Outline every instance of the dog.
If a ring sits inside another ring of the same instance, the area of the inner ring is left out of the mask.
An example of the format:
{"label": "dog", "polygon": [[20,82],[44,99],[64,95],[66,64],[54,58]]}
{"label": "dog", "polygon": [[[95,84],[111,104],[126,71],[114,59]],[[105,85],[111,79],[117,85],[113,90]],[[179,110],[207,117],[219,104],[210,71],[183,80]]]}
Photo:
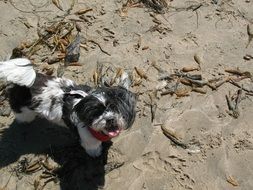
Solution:
{"label": "dog", "polygon": [[[94,88],[87,85],[78,85],[73,81],[68,79],[49,76],[36,72],[31,61],[25,58],[18,58],[0,62],[0,78],[5,79],[9,84],[7,88],[7,94],[10,105],[15,115],[17,122],[31,122],[37,117],[44,118],[58,125],[67,126],[77,131],[79,135],[81,145],[91,157],[97,157],[101,155],[102,151],[102,142],[107,141],[119,135],[122,130],[128,129],[132,126],[135,119],[136,95],[128,90],[129,84],[123,84],[111,87],[105,86]],[[126,79],[126,74],[121,80]]]}

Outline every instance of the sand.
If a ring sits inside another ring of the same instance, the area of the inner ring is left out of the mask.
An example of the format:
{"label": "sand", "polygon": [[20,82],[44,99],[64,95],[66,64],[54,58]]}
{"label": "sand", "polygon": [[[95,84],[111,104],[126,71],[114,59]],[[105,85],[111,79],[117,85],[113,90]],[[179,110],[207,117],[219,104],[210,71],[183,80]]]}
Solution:
{"label": "sand", "polygon": [[[0,142],[0,187],[9,190],[20,190],[41,189],[46,179],[41,178],[43,172],[49,171],[41,165],[37,171],[27,172],[21,166],[37,160],[47,160],[56,169],[50,177],[51,181],[44,186],[44,190],[67,189],[115,190],[122,189],[136,190],[143,189],[155,190],[186,189],[202,190],[207,189],[238,189],[249,190],[253,189],[253,130],[252,126],[253,98],[243,90],[238,108],[240,114],[236,119],[229,114],[225,94],[235,97],[239,88],[227,82],[215,90],[204,85],[205,94],[189,91],[190,87],[179,84],[178,88],[187,96],[168,95],[160,96],[166,86],[171,90],[178,81],[167,82],[158,80],[162,73],[153,67],[152,62],[164,71],[171,74],[185,67],[200,67],[199,71],[190,72],[190,74],[201,74],[204,80],[223,78],[227,76],[238,77],[225,71],[225,69],[238,69],[253,73],[253,59],[243,57],[248,54],[253,56],[253,42],[247,46],[248,40],[247,25],[253,29],[253,1],[218,0],[202,1],[170,1],[163,14],[156,13],[151,9],[140,5],[121,10],[126,1],[112,0],[77,0],[69,14],[65,14],[71,5],[71,1],[60,1],[63,11],[58,9],[50,0],[26,1],[22,0],[2,1],[0,3],[0,55],[2,60],[11,55],[12,49],[24,42],[34,42],[38,37],[38,28],[64,17],[65,21],[81,20],[75,13],[81,9],[93,9],[84,14],[86,21],[78,22],[81,29],[80,35],[85,48],[81,48],[80,66],[68,66],[63,76],[72,79],[79,83],[93,84],[92,77],[98,63],[114,68],[122,68],[133,73],[136,81],[138,77],[133,67],[145,72],[147,78],[138,79],[131,90],[139,94],[136,119],[133,127],[113,140],[113,144],[105,143],[104,155],[96,159],[90,158],[80,146],[76,137],[66,128],[55,126],[43,120],[37,120],[29,124],[19,124],[14,121],[14,117],[1,91]],[[54,76],[60,63],[49,65],[40,60],[49,53],[43,46],[29,57],[35,61],[37,71],[46,68],[52,68]],[[162,133],[161,124],[171,130],[181,142],[188,146],[184,147],[176,144]],[[253,85],[249,77],[237,83],[252,91]],[[154,120],[151,121],[150,105],[156,107]],[[194,59],[194,55],[200,57],[200,65]],[[100,49],[92,40],[98,43],[105,52]],[[155,90],[158,94],[152,95]]]}

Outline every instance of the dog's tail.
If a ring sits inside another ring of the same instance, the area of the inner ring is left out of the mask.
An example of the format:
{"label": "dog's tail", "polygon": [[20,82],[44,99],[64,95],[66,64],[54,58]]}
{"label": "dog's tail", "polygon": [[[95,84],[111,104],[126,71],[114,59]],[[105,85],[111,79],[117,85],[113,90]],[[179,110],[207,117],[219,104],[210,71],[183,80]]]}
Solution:
{"label": "dog's tail", "polygon": [[11,83],[17,84],[21,86],[25,86],[30,87],[32,86],[34,82],[36,77],[36,73],[30,60],[29,60],[25,58],[15,58],[17,59],[12,59],[7,61],[1,62],[0,63],[0,79],[4,79]]}

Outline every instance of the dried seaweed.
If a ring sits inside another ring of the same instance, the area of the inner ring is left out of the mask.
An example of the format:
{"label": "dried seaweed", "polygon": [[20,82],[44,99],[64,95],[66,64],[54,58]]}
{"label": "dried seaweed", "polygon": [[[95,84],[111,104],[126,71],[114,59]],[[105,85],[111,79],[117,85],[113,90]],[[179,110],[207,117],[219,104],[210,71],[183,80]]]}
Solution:
{"label": "dried seaweed", "polygon": [[164,0],[140,0],[140,2],[141,2],[148,8],[154,12],[159,14],[163,14],[165,13],[168,6],[167,2]]}
{"label": "dried seaweed", "polygon": [[68,46],[66,49],[65,64],[66,65],[67,65],[74,62],[78,62],[80,55],[80,37],[79,33],[78,33],[75,38]]}

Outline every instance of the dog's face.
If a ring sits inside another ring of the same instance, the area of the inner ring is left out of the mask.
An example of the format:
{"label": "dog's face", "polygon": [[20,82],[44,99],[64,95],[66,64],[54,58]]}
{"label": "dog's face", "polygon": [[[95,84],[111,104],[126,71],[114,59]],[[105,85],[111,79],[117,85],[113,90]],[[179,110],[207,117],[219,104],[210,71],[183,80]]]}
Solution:
{"label": "dog's face", "polygon": [[94,130],[110,137],[111,138],[116,136],[123,130],[127,129],[132,126],[136,114],[135,110],[136,102],[136,95],[122,87],[116,86],[118,87],[101,87],[97,89],[90,95],[84,98],[75,106],[74,110],[78,118],[84,125],[84,127],[89,127]]}

